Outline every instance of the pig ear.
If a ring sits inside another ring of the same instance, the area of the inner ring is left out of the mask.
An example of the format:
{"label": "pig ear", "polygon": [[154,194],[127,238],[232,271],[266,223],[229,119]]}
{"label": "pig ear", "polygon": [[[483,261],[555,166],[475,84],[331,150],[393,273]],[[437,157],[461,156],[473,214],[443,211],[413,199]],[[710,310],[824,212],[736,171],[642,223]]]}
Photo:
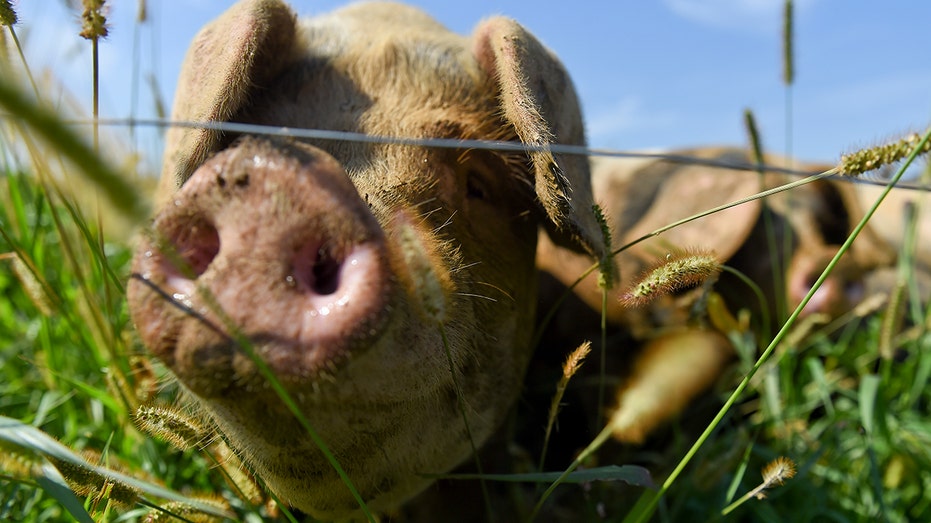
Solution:
{"label": "pig ear", "polygon": [[[246,0],[238,3],[200,31],[189,48],[179,78],[172,115],[174,121],[226,121],[241,109],[248,101],[252,92],[264,85],[278,74],[290,58],[295,35],[295,16],[286,5],[276,0]],[[170,194],[183,184],[192,173],[218,146],[222,133],[215,130],[178,127],[171,127],[167,133],[160,192],[163,196]]]}
{"label": "pig ear", "polygon": [[556,242],[600,258],[606,250],[599,226],[592,209],[593,203],[588,162],[584,156],[554,155],[550,150],[551,143],[585,145],[584,129],[578,102],[571,80],[560,62],[533,36],[513,20],[496,16],[481,23],[474,32],[474,52],[480,66],[496,81],[503,115],[514,128],[522,143],[540,148],[530,154],[534,171],[536,195],[547,216],[547,230]]}
{"label": "pig ear", "polygon": [[[756,173],[734,171],[700,165],[683,165],[660,161],[641,169],[632,177],[657,177],[661,180],[646,211],[638,221],[624,231],[623,243],[629,242],[676,221],[759,192],[760,181]],[[696,248],[713,251],[719,260],[727,260],[741,247],[755,226],[762,207],[758,199],[682,225],[636,245],[630,252],[645,260],[654,260],[663,256],[673,248],[685,249]],[[746,155],[739,151],[706,149],[684,153],[698,158],[737,163],[747,163]],[[634,189],[630,196],[637,200],[642,200]]]}

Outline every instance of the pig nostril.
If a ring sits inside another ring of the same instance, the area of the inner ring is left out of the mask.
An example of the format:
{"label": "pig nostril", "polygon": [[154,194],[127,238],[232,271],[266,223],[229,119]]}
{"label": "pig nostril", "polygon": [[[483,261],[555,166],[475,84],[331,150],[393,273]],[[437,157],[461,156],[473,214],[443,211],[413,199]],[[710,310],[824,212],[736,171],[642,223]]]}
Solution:
{"label": "pig nostril", "polygon": [[318,295],[331,295],[337,291],[340,285],[341,269],[343,264],[341,259],[334,255],[329,249],[311,244],[303,247],[297,252],[292,267],[292,275],[288,276],[289,281],[295,281],[300,288]]}
{"label": "pig nostril", "polygon": [[182,272],[191,271],[193,277],[197,277],[204,273],[210,264],[220,251],[220,239],[217,229],[208,223],[199,223],[184,230],[174,239],[175,250],[181,264]]}
{"label": "pig nostril", "polygon": [[339,284],[339,277],[341,264],[328,253],[321,251],[318,255],[317,261],[314,264],[312,270],[313,279],[312,288],[315,292],[321,295],[330,295],[337,291]]}
{"label": "pig nostril", "polygon": [[866,294],[865,286],[860,280],[848,282],[844,287],[844,290],[846,297],[850,303],[858,303],[863,300]]}

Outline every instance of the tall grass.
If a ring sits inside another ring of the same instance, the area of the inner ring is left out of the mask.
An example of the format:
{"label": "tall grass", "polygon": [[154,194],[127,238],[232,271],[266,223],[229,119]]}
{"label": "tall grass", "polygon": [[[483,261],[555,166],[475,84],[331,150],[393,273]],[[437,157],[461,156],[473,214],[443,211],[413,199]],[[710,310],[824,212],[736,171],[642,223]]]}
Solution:
{"label": "tall grass", "polygon": [[[147,357],[131,329],[123,297],[131,251],[128,240],[111,236],[91,201],[78,187],[94,186],[122,220],[139,223],[148,211],[137,180],[102,159],[82,131],[64,125],[45,105],[39,85],[30,90],[0,79],[0,97],[5,113],[0,134],[0,424],[0,521],[102,521],[176,517],[194,522],[209,517],[254,521],[296,519],[258,494],[220,441],[197,438],[182,451],[136,428],[133,418],[142,404],[172,405],[178,392],[163,368]],[[904,293],[904,307],[889,307],[884,315],[854,313],[827,325],[817,325],[804,336],[792,336],[797,310],[757,359],[753,339],[734,333],[732,341],[741,355],[733,374],[723,376],[713,394],[699,401],[692,412],[701,425],[667,430],[657,443],[640,447],[611,446],[608,426],[561,472],[506,476],[479,475],[484,480],[550,484],[534,499],[542,522],[552,506],[572,507],[575,520],[733,521],[931,521],[931,361],[931,312],[920,294]],[[762,479],[757,474],[782,455],[797,463],[796,476],[757,499]],[[902,289],[916,289],[913,259],[906,250],[900,257]],[[626,462],[646,466],[660,485],[659,491],[641,488],[650,481],[635,470],[613,468]],[[12,78],[14,67],[4,63],[3,77]],[[550,409],[555,420],[559,399]]]}

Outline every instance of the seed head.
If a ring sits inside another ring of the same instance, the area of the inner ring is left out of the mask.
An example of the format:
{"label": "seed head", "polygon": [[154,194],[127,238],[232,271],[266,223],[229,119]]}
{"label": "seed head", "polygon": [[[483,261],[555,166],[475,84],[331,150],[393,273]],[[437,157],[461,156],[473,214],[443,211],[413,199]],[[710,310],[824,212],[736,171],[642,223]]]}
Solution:
{"label": "seed head", "polygon": [[[897,141],[866,149],[861,150],[842,156],[838,168],[840,174],[846,176],[857,176],[889,164],[893,164],[907,157],[921,142],[921,135],[914,133]],[[927,154],[931,149],[931,141],[927,141],[922,146],[919,154]]]}
{"label": "seed head", "polygon": [[710,253],[697,251],[681,251],[668,254],[665,260],[645,272],[641,279],[628,290],[621,298],[621,302],[626,306],[635,307],[643,305],[657,297],[685,288],[697,285],[720,272],[720,265],[716,258]]}
{"label": "seed head", "polygon": [[51,457],[49,458],[77,495],[88,497],[93,496],[107,499],[111,502],[126,506],[134,505],[140,493],[133,487],[86,467],[72,462]]}
{"label": "seed head", "polygon": [[585,342],[575,349],[567,358],[563,366],[563,377],[568,381],[578,370],[591,350],[591,342]]}
{"label": "seed head", "polygon": [[[187,503],[176,501],[172,501],[163,504],[158,511],[154,509],[148,513],[142,521],[146,523],[174,522],[179,521],[178,516],[184,516],[184,520],[196,523],[210,523],[222,521],[222,519],[218,517],[206,514]],[[203,504],[209,505],[221,510],[229,510],[229,503],[218,496],[214,497],[192,497],[197,501]]]}
{"label": "seed head", "polygon": [[596,219],[599,224],[604,244],[606,247],[606,252],[599,262],[600,275],[598,280],[599,286],[605,289],[611,289],[614,285],[614,278],[616,269],[613,257],[611,253],[612,239],[611,229],[601,207],[596,204],[591,207]]}
{"label": "seed head", "polygon": [[17,16],[9,0],[0,0],[0,25],[10,26],[15,25],[18,21]]}
{"label": "seed head", "polygon": [[[783,485],[786,479],[790,479],[795,476],[796,472],[795,463],[789,458],[781,456],[766,465],[761,472],[764,480],[762,487],[767,488],[773,486]],[[759,499],[762,491],[757,496]]]}
{"label": "seed head", "polygon": [[753,153],[753,160],[759,167],[764,163],[762,150],[763,150],[758,129],[753,112],[749,109],[744,109],[744,122]]}
{"label": "seed head", "polygon": [[783,83],[788,86],[793,84],[794,80],[793,31],[793,1],[787,0],[784,5],[783,20]]}
{"label": "seed head", "polygon": [[30,299],[36,308],[45,316],[52,316],[54,307],[46,288],[40,280],[37,272],[33,264],[25,260],[16,253],[8,253],[0,255],[0,259],[5,259],[10,260],[12,272],[19,280],[23,290]]}
{"label": "seed head", "polygon": [[84,9],[81,17],[82,23],[82,30],[79,34],[85,39],[94,40],[108,36],[108,29],[106,17],[106,13],[107,9],[105,0],[83,0]]}
{"label": "seed head", "polygon": [[208,439],[210,433],[199,421],[175,408],[168,406],[145,405],[138,407],[133,420],[141,430],[159,439],[166,441],[181,451],[201,445]]}

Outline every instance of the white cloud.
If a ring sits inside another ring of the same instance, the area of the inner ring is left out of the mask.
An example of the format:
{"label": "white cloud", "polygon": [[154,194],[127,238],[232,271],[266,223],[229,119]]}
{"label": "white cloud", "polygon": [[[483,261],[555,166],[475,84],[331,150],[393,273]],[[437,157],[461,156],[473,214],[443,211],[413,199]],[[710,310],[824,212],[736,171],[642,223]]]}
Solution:
{"label": "white cloud", "polygon": [[[785,0],[663,0],[664,5],[672,12],[681,17],[703,25],[730,30],[736,30],[744,32],[757,32],[762,31],[766,34],[773,34],[781,25],[773,22],[781,20]],[[796,14],[814,2],[814,0],[802,0],[795,2],[794,7]]]}
{"label": "white cloud", "polygon": [[671,127],[676,123],[675,115],[669,111],[648,109],[639,97],[633,96],[628,96],[606,106],[586,107],[588,137],[591,143],[605,143],[612,142],[618,135],[634,131],[653,131]]}

